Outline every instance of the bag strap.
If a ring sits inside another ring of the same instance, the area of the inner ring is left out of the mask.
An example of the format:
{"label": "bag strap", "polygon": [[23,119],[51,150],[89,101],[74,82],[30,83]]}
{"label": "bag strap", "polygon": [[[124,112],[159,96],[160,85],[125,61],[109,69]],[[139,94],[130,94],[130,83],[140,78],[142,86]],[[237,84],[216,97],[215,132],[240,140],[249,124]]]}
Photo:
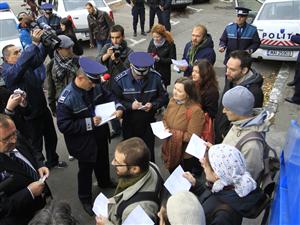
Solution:
{"label": "bag strap", "polygon": [[163,179],[161,175],[156,167],[150,163],[150,167],[153,168],[158,177],[158,181],[156,184],[155,191],[143,192],[138,192],[136,193],[129,199],[120,203],[117,209],[117,211],[116,213],[118,218],[122,218],[123,213],[124,211],[128,206],[137,202],[146,201],[151,201],[155,202],[159,205],[160,204],[159,197],[160,190]]}

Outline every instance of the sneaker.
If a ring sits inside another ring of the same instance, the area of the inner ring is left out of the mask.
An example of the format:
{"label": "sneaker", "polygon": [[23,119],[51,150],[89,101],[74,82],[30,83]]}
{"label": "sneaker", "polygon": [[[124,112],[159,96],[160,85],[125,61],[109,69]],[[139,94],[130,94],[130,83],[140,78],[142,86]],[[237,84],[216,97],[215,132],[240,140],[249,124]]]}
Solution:
{"label": "sneaker", "polygon": [[142,30],[141,35],[146,36],[148,35],[143,31]]}
{"label": "sneaker", "polygon": [[53,166],[56,168],[65,168],[69,165],[64,161],[58,161],[57,165]]}
{"label": "sneaker", "polygon": [[69,155],[68,158],[69,161],[73,161],[75,158],[73,156]]}
{"label": "sneaker", "polygon": [[136,37],[137,37],[137,32],[134,32],[133,36]]}

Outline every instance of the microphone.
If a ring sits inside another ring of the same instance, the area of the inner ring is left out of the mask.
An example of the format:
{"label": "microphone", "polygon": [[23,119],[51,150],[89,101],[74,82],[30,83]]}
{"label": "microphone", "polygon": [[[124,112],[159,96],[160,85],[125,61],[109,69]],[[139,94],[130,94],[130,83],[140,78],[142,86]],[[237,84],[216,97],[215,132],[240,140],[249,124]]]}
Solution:
{"label": "microphone", "polygon": [[109,73],[105,73],[101,78],[101,82],[105,82],[109,80],[111,76],[110,75]]}

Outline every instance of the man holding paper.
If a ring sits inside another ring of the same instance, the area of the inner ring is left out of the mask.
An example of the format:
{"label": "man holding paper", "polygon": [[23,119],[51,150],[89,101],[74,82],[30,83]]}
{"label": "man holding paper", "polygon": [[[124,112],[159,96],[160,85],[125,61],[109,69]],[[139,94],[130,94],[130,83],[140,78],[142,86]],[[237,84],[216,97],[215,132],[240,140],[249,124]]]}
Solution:
{"label": "man holding paper", "polygon": [[154,161],[154,143],[155,139],[150,124],[155,121],[155,114],[158,109],[168,104],[168,94],[162,82],[160,74],[151,68],[154,63],[154,59],[149,53],[143,52],[134,52],[129,55],[130,69],[124,71],[115,77],[114,80],[112,90],[126,109],[124,115],[122,124],[123,136],[125,140],[132,137],[139,137],[144,140],[151,152],[151,161]]}
{"label": "man holding paper", "polygon": [[78,160],[79,173],[78,171],[78,196],[82,203],[84,209],[89,215],[93,216],[92,207],[92,174],[94,170],[99,187],[104,188],[111,188],[113,185],[110,179],[109,168],[108,150],[109,128],[107,124],[101,125],[102,118],[95,113],[95,108],[97,105],[109,102],[116,102],[116,111],[112,114],[118,118],[122,117],[123,111],[123,106],[117,102],[115,97],[101,85],[100,79],[100,75],[106,72],[106,67],[86,57],[81,57],[79,60],[80,67],[77,72],[75,78],[64,90],[58,100],[57,113],[57,123],[59,130],[63,133],[67,148],[70,154]]}

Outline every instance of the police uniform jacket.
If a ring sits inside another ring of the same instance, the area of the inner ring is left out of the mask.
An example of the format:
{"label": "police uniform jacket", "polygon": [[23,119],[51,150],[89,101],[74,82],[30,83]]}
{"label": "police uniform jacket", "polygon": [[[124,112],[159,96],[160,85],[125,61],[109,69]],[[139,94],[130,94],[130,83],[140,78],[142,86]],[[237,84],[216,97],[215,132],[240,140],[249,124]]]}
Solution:
{"label": "police uniform jacket", "polygon": [[61,32],[60,23],[61,19],[62,18],[55,14],[52,14],[50,18],[48,18],[45,16],[44,15],[39,17],[37,20],[37,22],[40,28],[43,29],[49,30],[50,26],[55,32]]}
{"label": "police uniform jacket", "polygon": [[203,43],[200,43],[201,47],[198,48],[196,54],[195,54],[193,62],[190,62],[190,59],[188,54],[190,50],[191,47],[192,49],[192,43],[191,41],[187,43],[184,50],[183,57],[182,59],[185,59],[189,64],[187,69],[184,73],[184,76],[190,76],[192,73],[192,64],[197,60],[203,59],[207,59],[213,66],[214,64],[216,59],[216,55],[214,49],[214,44],[212,38],[210,34],[207,34],[207,38],[206,42],[202,44]]}
{"label": "police uniform jacket", "polygon": [[[57,123],[59,130],[63,133],[67,148],[70,154],[81,161],[90,162],[95,162],[97,157],[97,149],[101,149],[101,140],[108,139],[110,134],[108,125],[106,124],[96,127],[94,126],[93,121],[95,106],[99,104],[115,101],[116,99],[111,93],[103,88],[101,84],[97,84],[95,88],[93,88],[89,91],[86,91],[76,86],[73,80],[64,90],[59,98],[57,108]],[[117,109],[122,109],[121,105],[117,103]]]}
{"label": "police uniform jacket", "polygon": [[250,54],[254,52],[259,48],[260,44],[260,39],[256,27],[247,23],[242,27],[242,32],[240,38],[238,35],[238,25],[235,23],[229,23],[231,24],[227,25],[220,39],[220,43],[219,45],[220,47],[224,47],[226,48],[226,52],[224,62],[225,66],[229,58],[230,53],[235,50],[248,50]]}
{"label": "police uniform jacket", "polygon": [[[291,41],[295,43],[300,44],[300,34],[295,34],[297,35],[292,35],[291,37]],[[298,55],[297,62],[300,63],[300,52]],[[300,67],[300,64],[299,65]]]}
{"label": "police uniform jacket", "polygon": [[[160,75],[156,71],[151,69],[150,71],[143,80],[141,85],[137,80],[135,80],[131,72],[131,69],[127,69],[127,70],[118,75],[114,78],[113,87],[112,89],[115,94],[121,103],[125,108],[124,120],[131,120],[137,123],[141,122],[143,124],[148,123],[153,120],[156,110],[168,104],[168,94],[165,89],[162,83]],[[132,103],[136,100],[143,103],[143,105],[148,102],[152,103],[152,109],[148,112],[141,110],[132,110]]]}
{"label": "police uniform jacket", "polygon": [[47,105],[45,97],[42,86],[43,86],[43,81],[41,78],[40,74],[38,74],[39,70],[35,70],[41,66],[45,59],[47,54],[42,44],[38,46],[31,44],[25,49],[23,51],[18,60],[16,64],[9,64],[5,62],[3,64],[3,70],[2,75],[6,85],[9,90],[13,91],[18,88],[24,90],[27,94],[27,98],[28,104],[31,109],[31,113],[25,118],[30,119],[37,118],[43,114],[47,108]]}

